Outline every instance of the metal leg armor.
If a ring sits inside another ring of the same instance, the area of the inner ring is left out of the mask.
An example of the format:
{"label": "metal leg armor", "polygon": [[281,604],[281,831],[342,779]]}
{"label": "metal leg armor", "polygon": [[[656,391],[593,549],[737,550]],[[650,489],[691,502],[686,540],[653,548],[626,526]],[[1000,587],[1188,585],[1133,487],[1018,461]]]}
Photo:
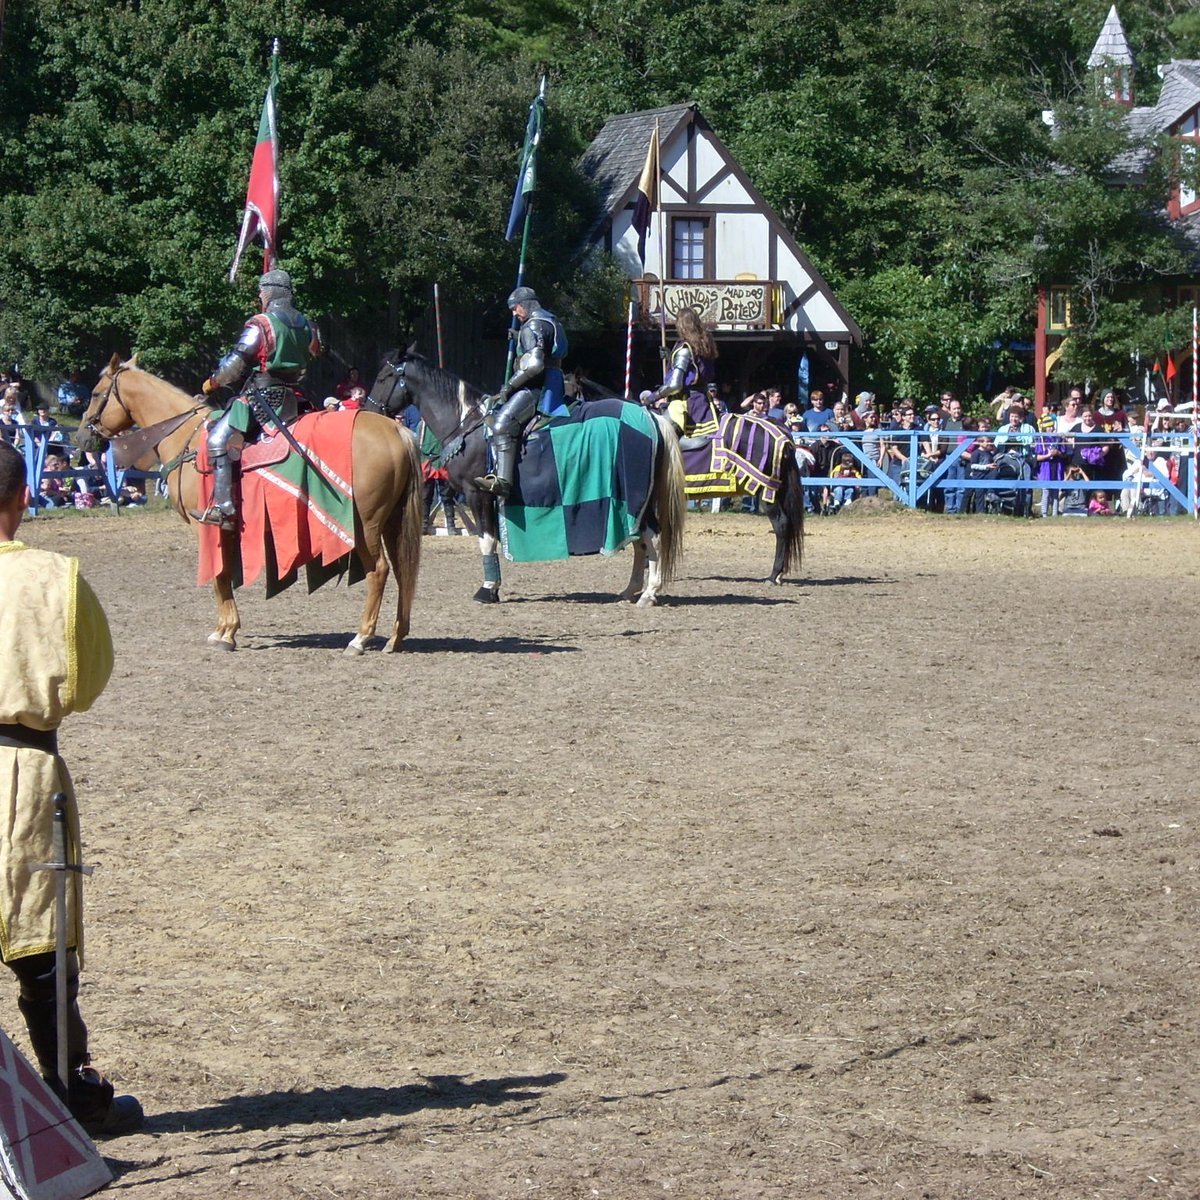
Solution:
{"label": "metal leg armor", "polygon": [[191,512],[192,517],[201,523],[217,525],[224,530],[234,530],[236,523],[237,510],[233,498],[233,467],[230,454],[231,414],[227,409],[210,428],[207,437],[207,447],[210,466],[213,474],[213,493],[212,504],[203,513]]}
{"label": "metal leg armor", "polygon": [[491,473],[473,480],[476,486],[495,495],[501,499],[506,499],[511,494],[519,441],[524,426],[536,412],[538,395],[528,388],[519,391],[498,410],[494,420],[492,445],[494,457],[494,468]]}

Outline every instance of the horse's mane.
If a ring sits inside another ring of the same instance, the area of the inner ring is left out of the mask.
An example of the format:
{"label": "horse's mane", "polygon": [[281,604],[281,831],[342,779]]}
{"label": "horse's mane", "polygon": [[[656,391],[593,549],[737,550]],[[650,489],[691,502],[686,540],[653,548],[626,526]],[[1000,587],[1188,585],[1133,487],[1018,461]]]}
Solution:
{"label": "horse's mane", "polygon": [[[477,407],[484,394],[483,390],[450,371],[435,365],[423,355],[415,351],[409,350],[401,356],[408,362],[419,366],[423,376],[436,394],[438,398],[457,407],[461,396]],[[386,357],[391,361],[400,361],[400,351],[390,351]]]}
{"label": "horse's mane", "polygon": [[604,384],[585,376],[576,376],[578,385],[582,399],[589,400],[618,399],[623,398],[620,393],[614,391]]}

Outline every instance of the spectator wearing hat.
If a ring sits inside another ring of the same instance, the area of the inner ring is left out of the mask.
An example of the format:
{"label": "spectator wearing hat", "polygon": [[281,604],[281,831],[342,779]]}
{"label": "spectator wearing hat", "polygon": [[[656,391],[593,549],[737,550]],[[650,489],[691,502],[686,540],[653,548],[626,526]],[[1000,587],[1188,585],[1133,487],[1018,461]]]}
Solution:
{"label": "spectator wearing hat", "polygon": [[869,391],[862,391],[856,395],[852,415],[856,428],[864,429],[866,424],[865,419],[868,412],[875,411],[875,394]]}
{"label": "spectator wearing hat", "polygon": [[1169,400],[1165,397],[1159,399],[1150,421],[1150,433],[1164,432],[1170,428],[1173,415],[1173,408]]}
{"label": "spectator wearing hat", "polygon": [[339,399],[336,395],[330,395],[325,397],[322,406],[324,411],[338,411],[341,407]]}

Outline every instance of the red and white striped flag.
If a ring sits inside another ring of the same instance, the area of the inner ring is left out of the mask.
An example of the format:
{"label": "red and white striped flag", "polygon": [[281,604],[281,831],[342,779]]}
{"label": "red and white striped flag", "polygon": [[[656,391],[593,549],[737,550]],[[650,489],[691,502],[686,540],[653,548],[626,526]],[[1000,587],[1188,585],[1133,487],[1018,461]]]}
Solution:
{"label": "red and white striped flag", "polygon": [[277,220],[279,193],[278,164],[278,147],[275,98],[278,82],[279,43],[277,38],[271,60],[271,78],[262,109],[247,191],[242,227],[229,276],[230,283],[234,280],[244,250],[251,240],[260,238],[264,250],[264,272],[273,268],[278,260]]}

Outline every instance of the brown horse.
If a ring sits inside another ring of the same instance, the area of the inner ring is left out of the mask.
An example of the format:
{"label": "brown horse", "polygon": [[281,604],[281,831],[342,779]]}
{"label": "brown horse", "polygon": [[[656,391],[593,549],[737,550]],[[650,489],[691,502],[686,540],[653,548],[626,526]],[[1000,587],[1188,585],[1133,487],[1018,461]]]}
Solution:
{"label": "brown horse", "polygon": [[[419,561],[423,513],[423,491],[418,448],[414,437],[389,417],[363,412],[354,419],[352,447],[355,512],[355,549],[366,571],[367,595],[358,631],[345,650],[346,655],[361,655],[376,629],[391,561],[399,589],[397,616],[386,651],[397,651],[408,632]],[[90,404],[81,421],[81,431],[107,440],[136,426],[145,431],[159,425],[150,438],[174,508],[188,524],[197,525],[188,511],[200,509],[200,478],[196,466],[196,448],[212,409],[173,385],[137,367],[135,357],[124,363],[115,354],[92,392]],[[228,572],[213,579],[218,613],[217,627],[207,640],[216,649],[235,650],[240,621]]]}

